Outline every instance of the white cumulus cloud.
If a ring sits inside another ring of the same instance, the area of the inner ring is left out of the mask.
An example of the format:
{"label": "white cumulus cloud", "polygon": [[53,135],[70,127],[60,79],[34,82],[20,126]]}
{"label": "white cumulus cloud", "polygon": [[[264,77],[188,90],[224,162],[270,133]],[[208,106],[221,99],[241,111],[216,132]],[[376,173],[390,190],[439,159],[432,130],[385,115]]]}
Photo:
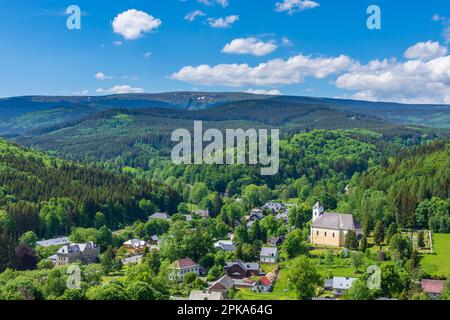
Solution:
{"label": "white cumulus cloud", "polygon": [[185,20],[191,21],[191,22],[193,21],[198,17],[207,15],[205,13],[199,10],[193,10],[195,11],[190,12],[185,16]]}
{"label": "white cumulus cloud", "polygon": [[264,42],[256,38],[250,37],[252,38],[241,38],[232,40],[231,42],[226,44],[222,50],[222,52],[230,54],[250,54],[256,56],[263,56],[271,53],[277,49],[277,45],[273,42]]}
{"label": "white cumulus cloud", "polygon": [[275,5],[275,10],[279,12],[288,12],[289,14],[293,14],[299,11],[302,11],[308,9],[312,9],[317,7],[321,5],[320,4],[314,1],[308,0],[285,0],[282,2],[277,2]]}
{"label": "white cumulus cloud", "polygon": [[162,23],[161,20],[150,15],[145,12],[134,9],[130,9],[117,15],[114,19],[113,24],[113,29],[115,33],[122,35],[125,39],[130,40],[134,40],[140,38],[145,33],[147,33],[160,27]]}
{"label": "white cumulus cloud", "polygon": [[197,0],[197,2],[202,3],[208,6],[213,6],[211,5],[217,4],[223,7],[227,7],[229,5],[229,1],[227,0]]}
{"label": "white cumulus cloud", "polygon": [[260,86],[273,86],[299,83],[303,82],[305,77],[324,78],[330,75],[344,72],[350,70],[355,62],[344,54],[337,57],[312,57],[299,54],[286,60],[280,59],[274,59],[260,64],[253,67],[246,64],[221,64],[213,66],[208,65],[190,66],[186,66],[177,72],[171,75],[172,79],[196,84],[211,85],[221,85],[234,87],[255,85]]}
{"label": "white cumulus cloud", "polygon": [[430,60],[414,60],[398,61],[397,59],[385,60],[373,60],[365,65],[359,65],[352,70],[338,77],[335,83],[338,88],[356,91],[352,98],[379,101],[392,101],[406,103],[450,103],[450,55],[436,57]]}
{"label": "white cumulus cloud", "polygon": [[251,89],[251,88],[245,91],[245,93],[247,93],[259,95],[282,95],[282,93],[280,90],[276,89],[269,90],[261,89]]}
{"label": "white cumulus cloud", "polygon": [[105,75],[103,72],[99,72],[95,74],[94,77],[99,80],[107,80],[114,79],[114,77]]}
{"label": "white cumulus cloud", "polygon": [[426,42],[420,42],[409,48],[404,52],[404,57],[410,59],[429,60],[447,55],[448,51],[447,47],[442,46],[437,42],[428,41]]}
{"label": "white cumulus cloud", "polygon": [[208,20],[207,20],[210,26],[214,28],[227,28],[231,26],[231,25],[239,20],[239,16],[235,15],[231,15],[226,17],[220,18],[208,18]]}
{"label": "white cumulus cloud", "polygon": [[116,94],[135,93],[143,93],[144,89],[137,87],[132,87],[128,85],[118,85],[111,88],[106,89],[100,88],[96,90],[97,93],[102,94]]}

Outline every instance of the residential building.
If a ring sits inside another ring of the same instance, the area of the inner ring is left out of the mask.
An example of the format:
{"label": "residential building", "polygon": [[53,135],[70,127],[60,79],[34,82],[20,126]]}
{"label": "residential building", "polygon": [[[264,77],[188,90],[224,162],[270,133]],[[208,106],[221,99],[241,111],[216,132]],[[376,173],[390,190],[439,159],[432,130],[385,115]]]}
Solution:
{"label": "residential building", "polygon": [[88,264],[95,263],[98,259],[100,253],[100,249],[97,245],[92,242],[81,244],[77,244],[73,243],[71,244],[65,245],[58,250],[56,254],[57,258],[54,265],[58,266],[67,265],[77,261],[79,261],[83,264]]}
{"label": "residential building", "polygon": [[289,219],[289,212],[288,210],[284,210],[284,211],[279,212],[275,217],[276,220],[281,222],[282,223],[287,223]]}
{"label": "residential building", "polygon": [[272,291],[273,283],[273,281],[267,277],[263,276],[253,285],[252,290],[253,292],[266,293]]}
{"label": "residential building", "polygon": [[225,299],[222,293],[220,292],[213,292],[197,290],[193,290],[190,294],[188,300],[199,301],[219,300],[223,300]]}
{"label": "residential building", "polygon": [[333,290],[333,294],[336,296],[340,296],[344,295],[347,290],[351,288],[353,282],[358,280],[357,278],[341,277],[334,277],[333,279],[329,279],[325,281],[324,288],[326,290]]}
{"label": "residential building", "polygon": [[346,234],[350,231],[355,231],[358,236],[362,235],[362,228],[356,220],[351,214],[333,213],[326,213],[320,203],[318,201],[313,208],[313,216],[310,239],[312,244],[321,245],[340,247],[344,246]]}
{"label": "residential building", "polygon": [[221,292],[226,299],[228,290],[234,287],[234,280],[230,277],[227,275],[225,275],[218,280],[212,283],[210,287],[209,286],[208,291],[213,292]]}
{"label": "residential building", "polygon": [[208,209],[206,210],[199,209],[194,211],[194,214],[201,217],[202,218],[209,218],[210,214],[209,215],[209,211]]}
{"label": "residential building", "polygon": [[236,250],[236,245],[233,244],[232,240],[220,240],[216,242],[215,241],[214,246],[215,248],[221,250],[228,252],[235,252]]}
{"label": "residential building", "polygon": [[424,292],[428,294],[431,299],[436,299],[434,300],[440,299],[440,297],[445,287],[445,281],[440,280],[422,279],[421,282],[421,287]]}
{"label": "residential building", "polygon": [[263,204],[265,205],[261,208],[265,209],[270,210],[276,214],[277,214],[285,210],[286,208],[286,206],[284,204],[272,202],[267,202],[269,203]]}
{"label": "residential building", "polygon": [[138,254],[140,255],[137,255],[125,258],[121,260],[122,264],[124,265],[135,264],[139,264],[142,260],[143,255],[142,254]]}
{"label": "residential building", "polygon": [[278,249],[275,247],[262,247],[260,254],[260,262],[263,263],[276,263],[278,260]]}
{"label": "residential building", "polygon": [[145,248],[151,249],[150,248],[150,244],[142,240],[136,239],[132,239],[127,241],[123,244],[123,246],[127,251],[130,254],[136,255],[136,254],[144,252]]}
{"label": "residential building", "polygon": [[170,218],[168,214],[167,213],[157,212],[155,213],[150,216],[149,215],[149,220],[155,219],[159,219],[166,220],[166,221],[170,220]]}
{"label": "residential building", "polygon": [[172,280],[182,280],[186,274],[190,273],[194,273],[198,276],[202,275],[201,274],[200,266],[194,261],[190,258],[183,258],[185,259],[180,259],[176,261],[171,265],[169,275],[169,279]]}
{"label": "residential building", "polygon": [[285,236],[282,236],[278,237],[271,237],[268,242],[273,247],[281,246],[284,242],[285,240]]}
{"label": "residential building", "polygon": [[56,245],[61,246],[66,245],[71,243],[71,242],[68,237],[58,237],[60,238],[49,239],[38,241],[36,243],[37,246],[45,247],[56,246]]}
{"label": "residential building", "polygon": [[227,275],[234,279],[239,279],[248,278],[254,276],[258,276],[260,272],[260,268],[259,263],[243,262],[240,260],[235,261],[237,262],[227,262],[225,268]]}

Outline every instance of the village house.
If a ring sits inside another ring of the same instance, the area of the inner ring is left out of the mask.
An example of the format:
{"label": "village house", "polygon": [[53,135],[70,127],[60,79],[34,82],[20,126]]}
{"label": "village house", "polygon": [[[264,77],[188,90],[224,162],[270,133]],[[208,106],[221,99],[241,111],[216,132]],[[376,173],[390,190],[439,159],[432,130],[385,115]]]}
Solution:
{"label": "village house", "polygon": [[322,245],[339,247],[343,247],[345,242],[345,238],[349,230],[350,231],[355,231],[358,237],[363,233],[361,227],[351,214],[333,213],[326,213],[320,203],[318,201],[313,208],[313,215],[310,239],[311,243],[317,245]]}
{"label": "village house", "polygon": [[238,260],[235,262],[227,262],[225,268],[227,275],[234,279],[241,279],[259,275],[260,271],[259,272],[260,267],[258,263],[244,262],[240,261],[242,260]]}
{"label": "village house", "polygon": [[262,247],[260,254],[260,262],[263,263],[276,263],[278,260],[278,249],[275,247]]}
{"label": "village house", "polygon": [[269,244],[273,247],[281,246],[285,240],[285,236],[281,236],[279,237],[271,237],[268,242],[269,242]]}
{"label": "village house", "polygon": [[424,292],[428,294],[428,295],[431,299],[436,300],[440,299],[440,297],[444,289],[445,285],[445,281],[439,280],[422,279],[421,282],[421,287]]}
{"label": "village house", "polygon": [[341,277],[333,277],[332,279],[328,279],[325,281],[324,288],[326,290],[332,290],[334,295],[336,296],[340,296],[344,295],[347,290],[350,289],[354,281],[358,280],[357,278]]}
{"label": "village house", "polygon": [[210,214],[209,215],[209,210],[198,209],[194,211],[194,214],[202,218],[209,218]]}
{"label": "village house", "polygon": [[284,204],[272,202],[267,202],[269,203],[264,204],[262,208],[263,209],[269,210],[277,214],[285,210],[286,208],[286,206]]}
{"label": "village house", "polygon": [[222,293],[220,292],[214,292],[198,290],[192,290],[189,296],[188,300],[197,301],[208,301],[210,300],[214,301],[219,300],[223,300],[225,299]]}
{"label": "village house", "polygon": [[142,254],[138,254],[140,255],[137,255],[125,258],[121,260],[122,264],[125,265],[135,264],[139,264],[142,260],[143,255]]}
{"label": "village house", "polygon": [[36,243],[37,246],[44,247],[48,247],[57,245],[61,246],[66,245],[71,243],[71,242],[68,237],[58,237],[60,238],[49,239],[38,241]]}
{"label": "village house", "polygon": [[81,244],[72,243],[72,244],[65,245],[57,251],[56,256],[55,265],[58,266],[68,265],[74,262],[79,261],[83,264],[89,264],[97,262],[98,257],[100,253],[100,249],[97,245],[92,242]]}
{"label": "village house", "polygon": [[167,213],[157,212],[155,213],[150,216],[149,215],[149,220],[157,219],[161,219],[164,220],[169,221],[170,219],[169,215]]}
{"label": "village house", "polygon": [[212,283],[210,287],[209,286],[208,291],[213,292],[218,292],[222,293],[225,298],[227,298],[227,294],[228,290],[234,287],[234,280],[230,277],[227,275],[225,275],[218,280]]}
{"label": "village house", "polygon": [[252,209],[250,213],[246,216],[245,215],[245,219],[247,222],[252,221],[261,220],[263,217],[263,212],[259,209]]}
{"label": "village house", "polygon": [[226,252],[235,252],[236,250],[236,245],[233,244],[232,240],[220,240],[214,243],[214,247],[217,249],[222,250]]}
{"label": "village house", "polygon": [[289,218],[289,211],[287,210],[286,210],[279,212],[275,217],[275,218],[278,222],[279,221],[284,224],[288,222]]}
{"label": "village house", "polygon": [[150,248],[150,244],[142,240],[136,239],[132,239],[125,242],[124,242],[123,246],[127,251],[130,254],[135,255],[144,252],[145,248],[151,249]]}
{"label": "village house", "polygon": [[190,258],[183,258],[185,259],[180,259],[176,261],[170,266],[169,277],[170,280],[180,280],[184,279],[184,276],[189,273],[194,273],[198,276],[202,275],[201,274],[200,266]]}
{"label": "village house", "polygon": [[254,292],[263,293],[267,293],[271,291],[272,291],[273,283],[273,281],[267,277],[266,276],[262,276],[253,286],[251,290]]}

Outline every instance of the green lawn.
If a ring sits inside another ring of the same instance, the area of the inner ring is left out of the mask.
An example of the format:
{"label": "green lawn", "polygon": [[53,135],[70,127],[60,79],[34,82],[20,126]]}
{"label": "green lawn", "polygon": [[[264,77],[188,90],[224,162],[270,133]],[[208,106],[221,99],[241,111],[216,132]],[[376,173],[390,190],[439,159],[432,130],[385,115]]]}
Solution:
{"label": "green lawn", "polygon": [[441,276],[448,276],[450,273],[450,234],[438,234],[434,233],[433,236],[434,254],[430,254],[424,255],[421,261],[421,266],[422,270],[432,275]]}
{"label": "green lawn", "polygon": [[296,300],[296,295],[294,291],[288,289],[288,268],[282,267],[280,271],[279,275],[274,287],[273,292],[269,293],[257,293],[253,292],[249,289],[242,289],[238,290],[237,297],[236,295],[237,300]]}

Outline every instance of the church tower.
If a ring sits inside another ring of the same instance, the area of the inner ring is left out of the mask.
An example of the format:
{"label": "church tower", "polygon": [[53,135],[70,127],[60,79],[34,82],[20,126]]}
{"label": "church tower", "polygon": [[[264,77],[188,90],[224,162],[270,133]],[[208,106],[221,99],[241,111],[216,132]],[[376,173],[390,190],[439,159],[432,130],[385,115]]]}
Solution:
{"label": "church tower", "polygon": [[319,201],[313,206],[313,217],[312,222],[314,222],[324,213],[324,209],[321,205]]}

